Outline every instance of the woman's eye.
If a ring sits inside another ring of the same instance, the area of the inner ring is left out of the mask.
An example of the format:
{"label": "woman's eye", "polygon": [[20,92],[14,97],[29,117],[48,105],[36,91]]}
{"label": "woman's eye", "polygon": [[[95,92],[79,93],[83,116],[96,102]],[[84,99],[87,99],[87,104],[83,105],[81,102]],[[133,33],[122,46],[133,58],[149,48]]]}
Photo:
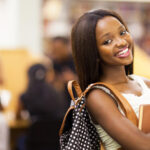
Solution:
{"label": "woman's eye", "polygon": [[120,35],[125,35],[127,31],[125,30],[123,31],[122,32],[121,30]]}
{"label": "woman's eye", "polygon": [[102,44],[107,45],[109,44],[113,41],[109,39],[109,40],[104,41],[104,43]]}

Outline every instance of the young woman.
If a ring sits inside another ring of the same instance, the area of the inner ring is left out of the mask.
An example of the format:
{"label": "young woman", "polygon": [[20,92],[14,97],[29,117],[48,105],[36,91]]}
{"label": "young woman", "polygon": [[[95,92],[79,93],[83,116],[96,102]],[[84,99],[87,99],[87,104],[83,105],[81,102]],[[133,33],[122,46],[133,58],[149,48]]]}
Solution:
{"label": "young woman", "polygon": [[[119,15],[114,12],[105,10],[96,10],[88,12],[81,16],[74,26],[72,30],[72,43],[73,55],[78,76],[80,85],[83,91],[89,84],[100,81],[111,84],[125,97],[133,108],[138,118],[139,104],[150,104],[150,81],[141,77],[134,75],[132,75],[133,71],[133,50],[134,44],[131,36],[126,25]],[[97,129],[100,137],[106,150],[116,150],[122,147],[127,150],[150,150],[150,134],[146,134],[141,131],[130,121],[125,117],[118,103],[116,106],[114,98],[109,94],[97,87],[92,90],[88,95],[86,102],[88,110],[91,116],[93,123]]]}

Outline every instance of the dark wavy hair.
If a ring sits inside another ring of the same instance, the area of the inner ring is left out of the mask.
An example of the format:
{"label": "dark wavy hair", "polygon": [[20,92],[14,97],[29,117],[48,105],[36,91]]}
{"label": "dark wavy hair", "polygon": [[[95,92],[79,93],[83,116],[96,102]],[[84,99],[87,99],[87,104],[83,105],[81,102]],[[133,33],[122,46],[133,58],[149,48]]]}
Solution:
{"label": "dark wavy hair", "polygon": [[[112,16],[118,19],[125,27],[127,31],[129,31],[126,24],[124,22],[120,16],[116,13],[112,11],[99,9],[97,10],[91,11],[86,13],[80,17],[73,27],[71,35],[72,49],[74,61],[79,80],[79,84],[80,84],[82,90],[86,90],[84,89],[90,84],[99,81],[100,78],[103,72],[102,71],[100,63],[100,62],[96,60],[100,60],[100,57],[98,51],[96,40],[96,26],[98,21],[106,16]],[[127,75],[132,74],[133,72],[133,63],[124,67]]]}

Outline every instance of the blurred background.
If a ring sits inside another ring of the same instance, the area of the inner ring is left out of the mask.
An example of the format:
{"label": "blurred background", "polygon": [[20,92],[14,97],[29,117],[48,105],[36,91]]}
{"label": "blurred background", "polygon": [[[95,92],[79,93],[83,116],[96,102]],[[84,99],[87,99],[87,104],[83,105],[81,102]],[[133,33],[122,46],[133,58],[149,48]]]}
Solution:
{"label": "blurred background", "polygon": [[68,80],[77,79],[71,53],[70,38],[70,31],[77,18],[87,11],[100,8],[114,10],[120,14],[127,24],[135,42],[134,74],[141,75],[150,78],[150,71],[148,67],[150,64],[150,0],[0,0],[0,82],[0,150],[55,150],[59,149],[58,133],[63,117],[70,104],[70,98],[67,92],[66,84]]}

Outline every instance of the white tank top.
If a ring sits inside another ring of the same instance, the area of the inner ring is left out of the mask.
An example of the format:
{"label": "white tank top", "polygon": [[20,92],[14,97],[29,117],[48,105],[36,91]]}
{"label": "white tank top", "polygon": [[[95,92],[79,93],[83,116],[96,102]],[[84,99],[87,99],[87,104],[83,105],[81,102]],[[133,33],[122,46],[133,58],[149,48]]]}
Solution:
{"label": "white tank top", "polygon": [[[137,96],[133,94],[126,94],[122,93],[122,94],[127,100],[132,107],[135,112],[137,117],[139,117],[139,106],[142,104],[150,104],[150,88],[147,87],[147,86],[141,77],[136,75],[129,75],[129,77],[136,81],[141,87],[142,88],[142,92],[141,96]],[[102,144],[103,143],[106,150],[116,150],[121,147],[114,139],[110,137],[104,129],[99,125],[97,125],[93,123],[96,128],[101,140],[102,140]],[[95,86],[95,87],[103,90],[114,98],[114,97],[110,92],[109,90],[103,87],[99,86]],[[120,105],[118,108],[121,112],[122,113],[123,113],[120,107]]]}

